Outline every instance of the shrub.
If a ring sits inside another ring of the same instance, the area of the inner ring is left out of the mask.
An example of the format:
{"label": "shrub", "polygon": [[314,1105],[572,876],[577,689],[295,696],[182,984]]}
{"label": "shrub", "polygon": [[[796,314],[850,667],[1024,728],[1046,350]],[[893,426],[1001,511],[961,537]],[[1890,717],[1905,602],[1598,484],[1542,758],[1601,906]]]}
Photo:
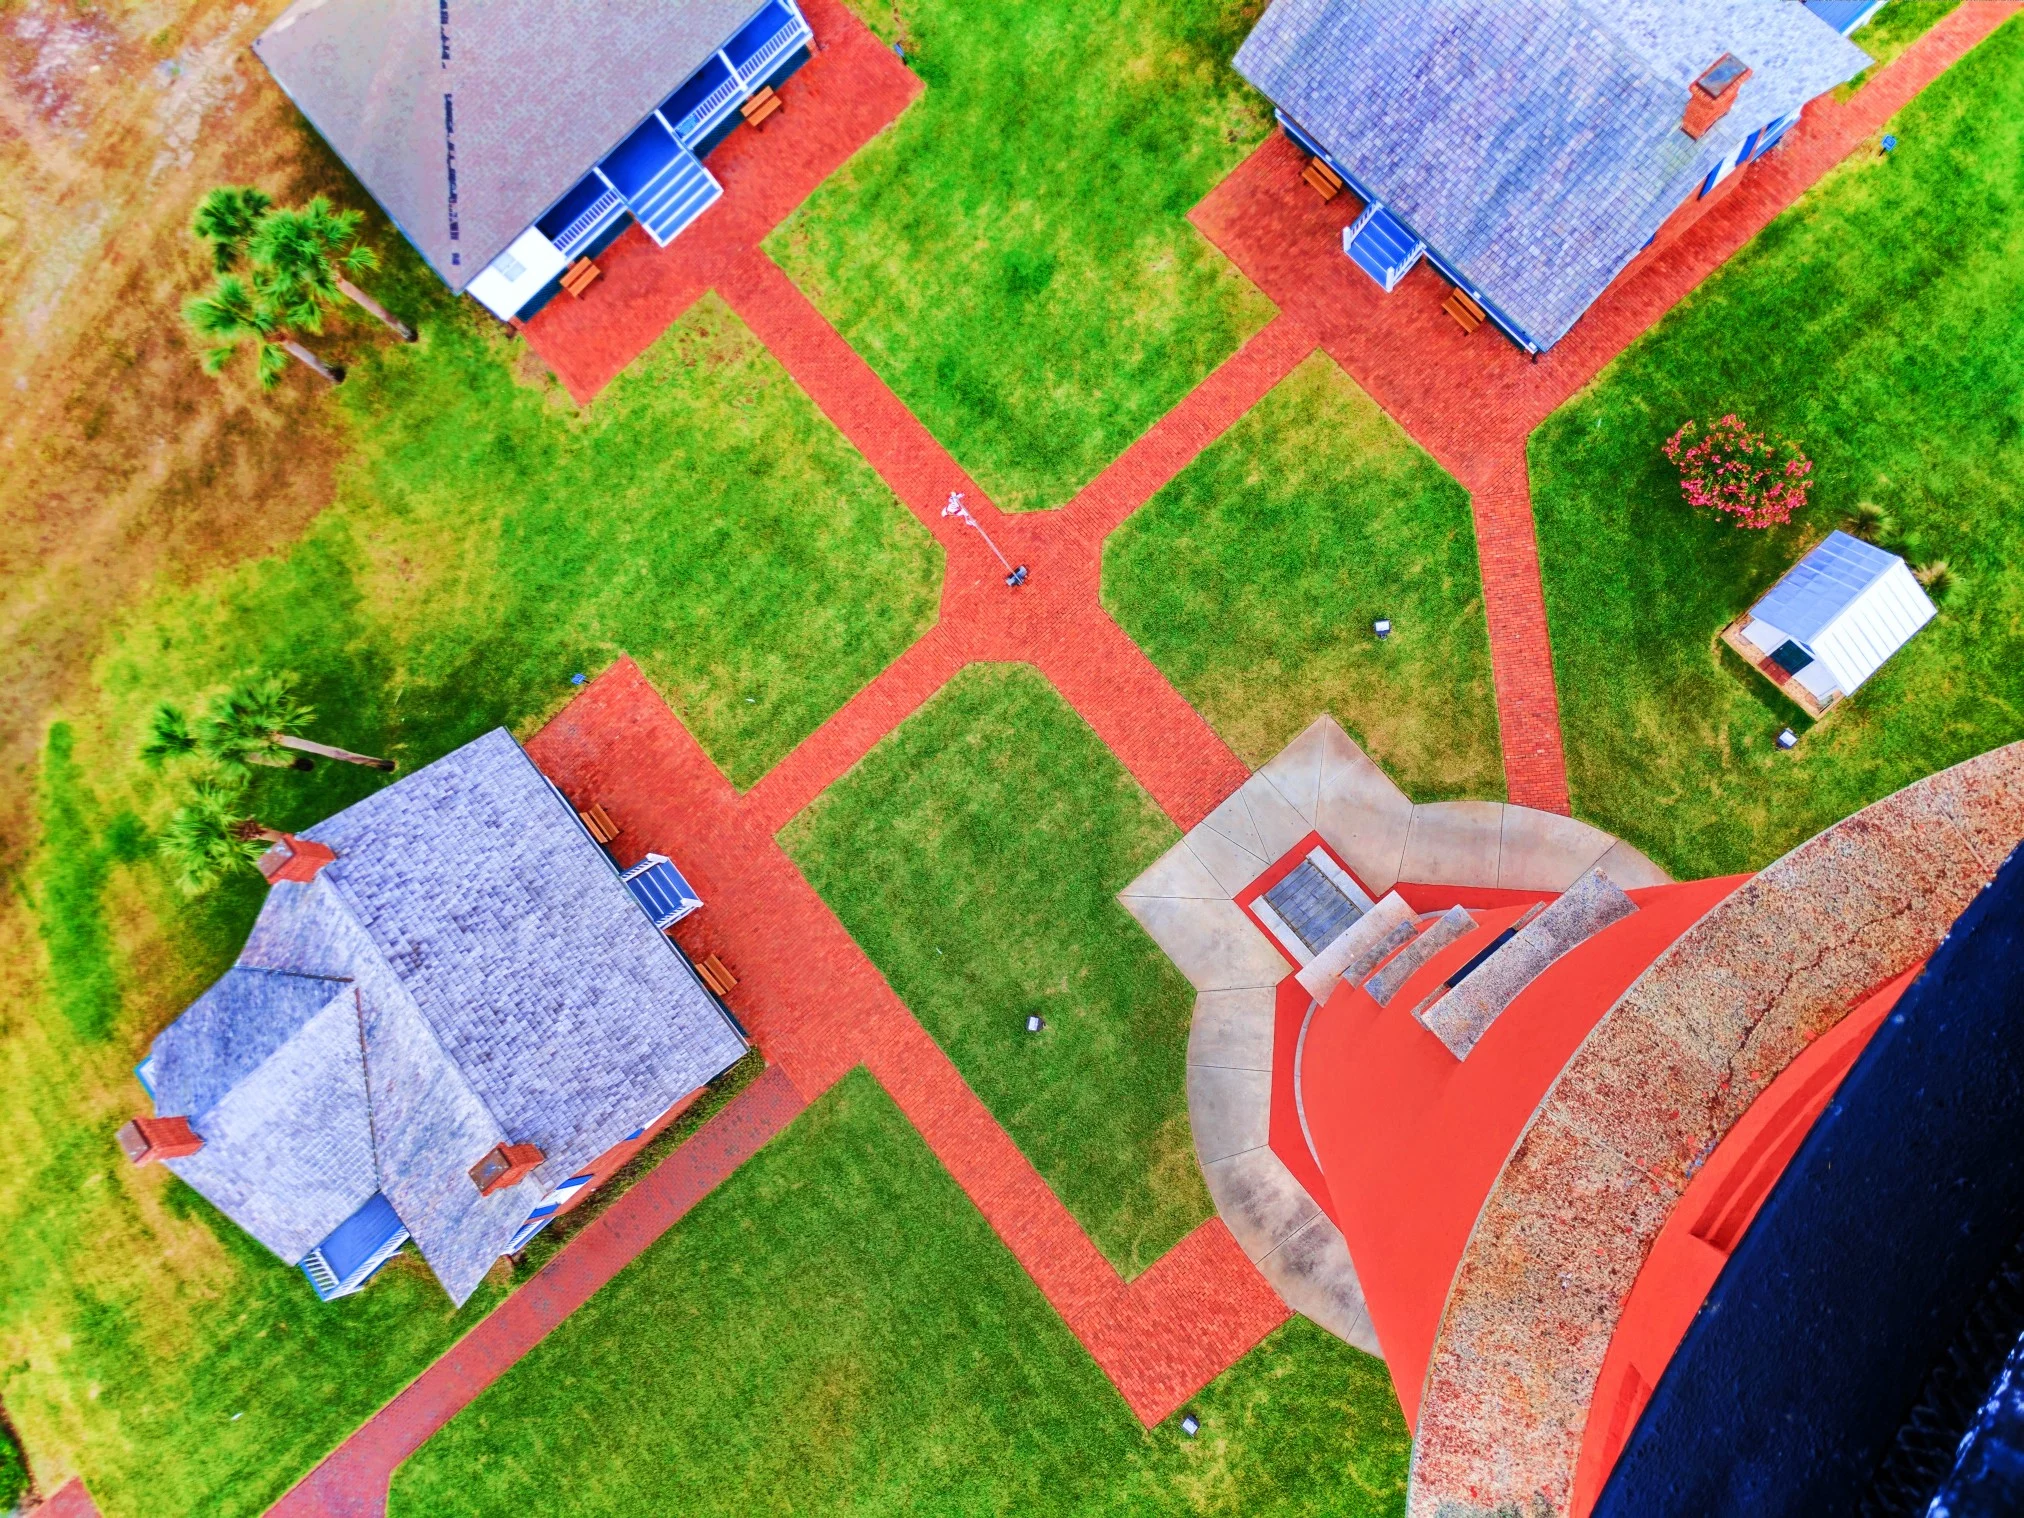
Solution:
{"label": "shrub", "polygon": [[1732,413],[1708,424],[1686,421],[1665,445],[1666,456],[1679,468],[1683,495],[1691,506],[1708,508],[1734,515],[1740,527],[1766,528],[1788,522],[1794,512],[1807,504],[1813,464],[1792,440],[1754,432]]}
{"label": "shrub", "polygon": [[11,1511],[29,1491],[29,1474],[25,1459],[13,1430],[6,1420],[4,1412],[0,1412],[0,1512]]}

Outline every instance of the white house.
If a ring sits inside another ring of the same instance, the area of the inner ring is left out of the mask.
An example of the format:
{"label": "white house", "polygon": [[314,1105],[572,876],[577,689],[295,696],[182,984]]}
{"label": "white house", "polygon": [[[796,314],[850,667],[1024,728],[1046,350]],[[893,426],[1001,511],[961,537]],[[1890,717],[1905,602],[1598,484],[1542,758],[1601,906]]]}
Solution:
{"label": "white house", "polygon": [[809,58],[813,31],[792,0],[460,0],[296,0],[253,44],[275,79],[452,291],[469,292],[502,319],[524,314],[553,292],[572,260],[595,253],[632,220],[664,247],[721,197],[722,187],[701,160],[742,119],[738,106],[763,88],[777,85]]}
{"label": "white house", "polygon": [[1795,684],[1811,699],[1800,702],[1817,713],[1853,693],[1936,614],[1936,609],[1903,559],[1838,530],[1812,549],[1752,608],[1738,628],[1742,652],[1766,671],[1796,697]]}

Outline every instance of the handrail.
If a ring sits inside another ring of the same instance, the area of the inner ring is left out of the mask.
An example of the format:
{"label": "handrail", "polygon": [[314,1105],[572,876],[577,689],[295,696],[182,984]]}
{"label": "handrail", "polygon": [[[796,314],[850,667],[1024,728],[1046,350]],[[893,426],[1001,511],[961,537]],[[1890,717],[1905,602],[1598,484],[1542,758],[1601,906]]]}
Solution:
{"label": "handrail", "polygon": [[622,198],[616,188],[608,190],[566,227],[553,241],[558,251],[567,256],[622,204]]}

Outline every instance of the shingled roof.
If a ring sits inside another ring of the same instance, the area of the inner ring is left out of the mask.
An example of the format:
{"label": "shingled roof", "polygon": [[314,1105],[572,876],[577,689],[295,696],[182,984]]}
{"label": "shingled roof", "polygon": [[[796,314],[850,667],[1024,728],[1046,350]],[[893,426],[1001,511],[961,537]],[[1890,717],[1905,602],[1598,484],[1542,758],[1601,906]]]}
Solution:
{"label": "shingled roof", "polygon": [[[168,1165],[284,1260],[296,1263],[377,1191],[384,1193],[453,1300],[467,1299],[540,1196],[742,1055],[745,1045],[546,780],[503,728],[481,738],[303,833],[338,855],[309,883],[276,882],[236,965],[154,1041],[153,1076],[157,1113],[189,1117],[205,1147]],[[482,1198],[467,1172],[500,1142],[538,1144],[547,1159],[521,1184]]]}
{"label": "shingled roof", "polygon": [[[1543,348],[1558,340],[1701,180],[1751,132],[1853,76],[1871,60],[1793,0],[1276,0],[1237,54],[1236,68]],[[1681,130],[1689,86],[1726,52],[1751,68],[1734,106],[1697,141]]]}
{"label": "shingled roof", "polygon": [[297,0],[253,44],[276,80],[436,271],[458,292],[548,209],[763,4],[761,0],[543,0]]}

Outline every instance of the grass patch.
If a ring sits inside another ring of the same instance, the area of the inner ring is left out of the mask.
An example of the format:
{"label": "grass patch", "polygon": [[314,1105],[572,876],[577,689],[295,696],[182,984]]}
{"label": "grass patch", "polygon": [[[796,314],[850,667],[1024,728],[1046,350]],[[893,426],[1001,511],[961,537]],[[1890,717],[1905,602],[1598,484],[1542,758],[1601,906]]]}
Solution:
{"label": "grass patch", "polygon": [[[1574,799],[1582,815],[1633,842],[1681,877],[1756,868],[1829,823],[1919,777],[2024,734],[2024,295],[2015,276],[2024,254],[2024,25],[2013,19],[1930,88],[1897,119],[1901,148],[1888,160],[1862,155],[1834,173],[1541,428],[1531,445],[1534,492]],[[1714,635],[1863,499],[1880,504],[1899,524],[1891,545],[1914,564],[1944,557],[1962,578],[1938,618],[1788,755],[1772,745],[1788,714],[1759,677],[1716,660]],[[1788,528],[1748,533],[1686,508],[1660,446],[1682,421],[1730,412],[1800,440],[1817,461],[1813,506]]]}
{"label": "grass patch", "polygon": [[395,1476],[394,1515],[504,1515],[566,1507],[587,1517],[643,1513],[1402,1513],[1407,1438],[1382,1365],[1294,1319],[1196,1400],[1203,1436],[1189,1442],[1172,1421],[1146,1432],[883,1091],[861,1070],[823,1098],[409,1460]]}
{"label": "grass patch", "polygon": [[110,1032],[119,1004],[118,977],[102,900],[114,862],[136,858],[146,846],[138,821],[129,811],[110,819],[102,817],[75,756],[75,733],[67,723],[57,723],[49,732],[39,786],[40,820],[44,843],[33,897],[40,936],[51,967],[48,990],[55,1007],[79,1038],[97,1040]]}
{"label": "grass patch", "polygon": [[[987,1106],[1108,1257],[1128,1276],[1144,1269],[1211,1212],[1192,1152],[1185,1102],[1185,1046],[1193,998],[1187,983],[1114,899],[1117,892],[1178,839],[1177,831],[1088,727],[1038,674],[1026,666],[975,666],[963,672],[782,832],[782,844]],[[1024,1031],[1029,1013],[1046,1019],[1042,1034]]]}
{"label": "grass patch", "polygon": [[1270,305],[1185,223],[1185,213],[1267,133],[1270,111],[1227,65],[1260,8],[1255,0],[1128,0],[1104,7],[1059,0],[864,0],[861,9],[888,40],[904,38],[907,61],[929,85],[924,98],[832,178],[768,241],[767,249],[1002,508],[1057,506],[1151,425],[1270,316]]}
{"label": "grass patch", "polygon": [[[1109,539],[1102,562],[1106,607],[1249,765],[1261,765],[1324,711],[1332,714],[1417,800],[1503,796],[1504,786],[1484,612],[1468,495],[1323,354],[1311,356]],[[1376,618],[1390,617],[1396,630],[1381,644],[1370,632]]]}
{"label": "grass patch", "polygon": [[1957,7],[1960,0],[1888,0],[1872,20],[1850,39],[1874,59],[1872,65],[1836,89],[1835,100],[1845,102],[1864,86],[1879,70],[1893,60],[1941,19]]}
{"label": "grass patch", "polygon": [[[194,902],[170,889],[147,844],[174,799],[133,757],[149,709],[163,697],[186,700],[246,669],[292,670],[319,713],[313,735],[418,766],[499,723],[525,733],[568,696],[570,675],[631,651],[734,780],[748,784],[917,636],[933,618],[940,550],[741,325],[716,301],[702,302],[585,414],[514,374],[509,343],[425,285],[406,257],[387,275],[390,302],[421,315],[422,342],[369,349],[333,400],[352,449],[337,501],[287,552],[157,592],[123,623],[45,740],[36,798],[42,830],[0,933],[0,1087],[16,1120],[18,1183],[0,1202],[0,1395],[40,1468],[81,1471],[108,1514],[256,1514],[503,1294],[504,1270],[459,1314],[411,1255],[354,1298],[319,1304],[303,1279],[161,1170],[121,1165],[112,1134],[143,1098],[130,1070],[150,1038],[232,961],[264,892],[251,870]],[[252,781],[251,809],[277,827],[304,827],[385,782],[350,765],[323,765],[311,774],[264,771]]]}

